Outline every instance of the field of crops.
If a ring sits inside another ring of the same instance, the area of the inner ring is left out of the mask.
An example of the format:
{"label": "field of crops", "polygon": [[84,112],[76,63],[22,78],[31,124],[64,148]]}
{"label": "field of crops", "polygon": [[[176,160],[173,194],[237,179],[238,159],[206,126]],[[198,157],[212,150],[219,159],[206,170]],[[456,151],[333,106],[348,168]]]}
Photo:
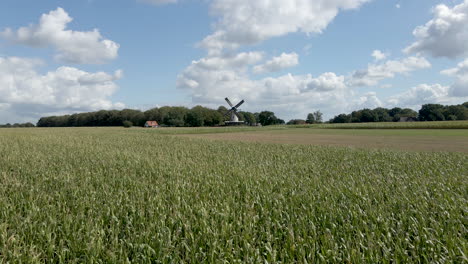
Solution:
{"label": "field of crops", "polygon": [[467,214],[468,210],[468,161],[465,153],[436,152],[430,153],[291,145],[212,141],[161,134],[158,130],[112,128],[74,128],[40,129],[0,129],[0,263],[16,262],[27,263],[245,263],[275,262],[326,263],[466,263],[468,248]]}
{"label": "field of crops", "polygon": [[316,128],[339,129],[468,129],[468,121],[435,121],[433,122],[383,122],[361,123],[338,123],[330,124],[326,123],[322,124],[304,125],[292,125],[292,127],[305,127]]}

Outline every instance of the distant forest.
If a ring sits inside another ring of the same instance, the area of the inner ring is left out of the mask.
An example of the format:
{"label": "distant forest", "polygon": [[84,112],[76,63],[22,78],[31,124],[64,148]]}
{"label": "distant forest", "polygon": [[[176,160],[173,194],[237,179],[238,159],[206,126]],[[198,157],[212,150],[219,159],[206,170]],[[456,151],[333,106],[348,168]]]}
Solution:
{"label": "distant forest", "polygon": [[[175,107],[165,106],[160,108],[155,108],[145,111],[129,109],[119,110],[103,110],[95,112],[83,113],[61,116],[53,116],[40,118],[37,124],[38,127],[79,127],[84,126],[88,127],[99,126],[121,126],[125,123],[134,126],[144,126],[146,121],[157,121],[159,125],[163,126],[178,127],[190,127],[213,126],[221,125],[225,121],[229,120],[230,117],[224,114],[229,110],[222,105],[216,110],[200,106],[196,106],[190,109],[185,107]],[[258,123],[264,125],[285,124],[284,120],[277,118],[273,112],[265,111],[258,113],[239,111],[238,114],[241,120],[250,125],[254,125]]]}
{"label": "distant forest", "polygon": [[[69,115],[42,117],[37,124],[38,127],[83,127],[106,126],[123,126],[124,122],[132,126],[144,126],[146,121],[157,121],[161,126],[176,127],[190,127],[213,126],[222,125],[224,121],[229,120],[229,116],[224,116],[228,109],[221,105],[217,110],[200,106],[196,106],[192,108],[164,106],[160,108],[154,108],[144,111],[130,109],[118,110],[103,110],[95,112],[81,113]],[[391,109],[384,108],[366,109],[358,110],[348,114],[340,114],[330,119],[327,123],[353,123],[376,122],[397,122],[401,120],[424,121],[468,120],[468,102],[458,105],[450,105],[446,106],[438,104],[424,104],[418,112],[408,108],[400,108],[396,107]],[[241,121],[245,121],[247,125],[253,125],[260,124],[264,126],[280,124],[285,124],[285,121],[275,116],[273,112],[269,111],[265,111],[254,113],[243,111],[238,112]],[[304,124],[323,123],[322,114],[319,110],[313,113],[309,113],[305,119],[295,119],[291,120],[286,124]],[[11,124],[0,125],[0,128],[21,127],[34,127],[33,123]]]}
{"label": "distant forest", "polygon": [[329,123],[353,123],[376,122],[398,122],[402,118],[411,118],[416,121],[439,121],[462,120],[468,120],[468,101],[460,105],[452,105],[446,106],[438,104],[428,104],[422,105],[421,109],[417,112],[411,109],[407,108],[402,109],[397,107],[390,109],[383,108],[365,109],[354,111],[350,114],[340,114],[329,120]]}
{"label": "distant forest", "polygon": [[27,123],[19,123],[9,124],[11,123],[4,124],[0,124],[0,128],[8,128],[25,127],[35,127],[35,125],[29,122]]}

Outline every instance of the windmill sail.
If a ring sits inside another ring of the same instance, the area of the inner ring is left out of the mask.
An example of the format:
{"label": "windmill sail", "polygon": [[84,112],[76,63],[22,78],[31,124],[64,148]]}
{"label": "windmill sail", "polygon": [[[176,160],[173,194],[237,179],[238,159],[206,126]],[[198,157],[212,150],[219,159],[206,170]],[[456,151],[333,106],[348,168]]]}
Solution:
{"label": "windmill sail", "polygon": [[235,106],[233,107],[236,108],[237,111],[237,108],[241,106],[244,102],[244,100],[243,100],[240,102]]}
{"label": "windmill sail", "polygon": [[232,107],[233,107],[233,105],[227,97],[225,99],[228,104]]}

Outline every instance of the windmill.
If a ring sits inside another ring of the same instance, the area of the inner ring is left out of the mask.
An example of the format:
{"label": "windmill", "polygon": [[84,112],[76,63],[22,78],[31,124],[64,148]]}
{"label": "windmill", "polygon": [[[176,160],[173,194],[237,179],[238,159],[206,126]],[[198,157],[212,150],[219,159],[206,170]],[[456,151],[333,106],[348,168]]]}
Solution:
{"label": "windmill", "polygon": [[237,112],[239,110],[238,108],[245,102],[244,100],[240,101],[237,105],[234,106],[227,97],[225,99],[228,104],[230,105],[231,109],[226,112],[225,116],[231,115],[230,116],[230,121],[226,121],[225,124],[229,126],[230,125],[241,125],[245,123],[243,121],[239,121],[239,116]]}

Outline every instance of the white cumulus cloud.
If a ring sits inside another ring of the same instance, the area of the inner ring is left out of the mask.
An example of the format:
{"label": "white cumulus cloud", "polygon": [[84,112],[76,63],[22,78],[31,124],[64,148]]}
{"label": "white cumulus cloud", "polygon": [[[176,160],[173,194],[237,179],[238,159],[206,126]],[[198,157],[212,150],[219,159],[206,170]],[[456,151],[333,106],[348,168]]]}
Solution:
{"label": "white cumulus cloud", "polygon": [[115,108],[120,108],[124,105],[120,103],[114,103],[108,98],[116,91],[118,87],[115,81],[122,76],[122,71],[117,71],[113,74],[102,72],[91,73],[70,67],[60,67],[54,71],[50,71],[45,74],[38,73],[36,68],[43,63],[38,60],[14,57],[0,57],[0,104],[4,106],[0,111],[3,112],[2,117],[6,112],[12,113],[24,119],[31,119],[46,115],[58,113],[65,113]]}
{"label": "white cumulus cloud", "polygon": [[418,109],[424,104],[432,104],[436,103],[445,104],[451,104],[455,101],[453,97],[452,99],[449,94],[449,87],[438,84],[421,84],[404,92],[391,97],[388,100],[388,105],[392,106],[403,107],[407,108]]}
{"label": "white cumulus cloud", "polygon": [[411,56],[413,57],[408,57],[401,60],[388,60],[383,63],[379,64],[369,64],[367,69],[355,71],[349,79],[348,81],[350,85],[355,86],[373,86],[378,84],[382,80],[389,78],[393,78],[397,74],[406,74],[412,71],[431,67],[431,65],[425,58],[421,57]]}
{"label": "white cumulus cloud", "polygon": [[442,74],[454,77],[455,78],[455,82],[450,86],[450,93],[452,96],[456,96],[463,97],[468,96],[468,59],[463,60],[465,61],[458,63],[457,67],[445,70],[441,72]]}
{"label": "white cumulus cloud", "polygon": [[298,65],[298,54],[293,52],[294,53],[283,53],[279,56],[275,57],[263,64],[255,66],[253,69],[254,73],[260,74],[264,73],[268,73],[275,72]]}
{"label": "white cumulus cloud", "polygon": [[373,56],[376,61],[383,60],[387,58],[387,54],[386,54],[379,50],[374,50],[371,55]]}
{"label": "white cumulus cloud", "polygon": [[20,28],[16,31],[9,28],[0,33],[0,36],[12,42],[34,47],[53,47],[57,50],[56,59],[61,62],[81,64],[100,64],[116,58],[118,54],[119,45],[113,41],[103,38],[97,29],[85,32],[79,31],[67,30],[67,25],[73,20],[65,10],[61,8],[57,8],[47,14],[43,14],[40,19],[39,24]]}
{"label": "white cumulus cloud", "polygon": [[[317,107],[323,111],[338,112],[346,105],[347,96],[350,92],[345,83],[345,77],[330,72],[315,76],[309,74],[303,75],[296,75],[288,74],[277,77],[271,77],[255,80],[250,77],[249,73],[259,56],[254,53],[247,56],[248,53],[240,53],[236,55],[228,55],[211,56],[195,61],[178,76],[177,87],[191,91],[194,103],[218,106],[226,96],[235,100],[245,99],[248,103],[244,106],[258,111],[263,108],[279,111],[289,116],[303,115],[313,107]],[[242,64],[234,62],[245,56],[253,58],[242,60]],[[214,61],[223,63],[206,63]]]}
{"label": "white cumulus cloud", "polygon": [[243,45],[247,45],[259,43],[269,38],[282,36],[290,33],[301,32],[308,34],[313,33],[321,33],[336,16],[340,10],[347,10],[359,8],[363,3],[371,1],[369,0],[261,0],[255,1],[249,0],[212,0],[211,9],[212,14],[219,17],[215,32],[207,37],[202,41],[201,46],[207,48],[211,53],[215,53],[227,48],[231,49],[235,49]]}
{"label": "white cumulus cloud", "polygon": [[383,105],[382,101],[378,98],[377,93],[373,92],[369,92],[365,94],[360,96],[359,96],[357,100],[353,100],[355,101],[353,106],[351,107],[354,109],[365,109],[363,108],[373,109],[378,107],[382,107]]}
{"label": "white cumulus cloud", "polygon": [[454,58],[468,55],[468,0],[462,1],[462,3],[451,8],[445,4],[441,4],[435,7],[433,10],[434,17],[424,25],[418,27],[413,31],[416,41],[403,50],[408,53],[416,53],[420,52],[427,53],[435,57],[443,57]]}

